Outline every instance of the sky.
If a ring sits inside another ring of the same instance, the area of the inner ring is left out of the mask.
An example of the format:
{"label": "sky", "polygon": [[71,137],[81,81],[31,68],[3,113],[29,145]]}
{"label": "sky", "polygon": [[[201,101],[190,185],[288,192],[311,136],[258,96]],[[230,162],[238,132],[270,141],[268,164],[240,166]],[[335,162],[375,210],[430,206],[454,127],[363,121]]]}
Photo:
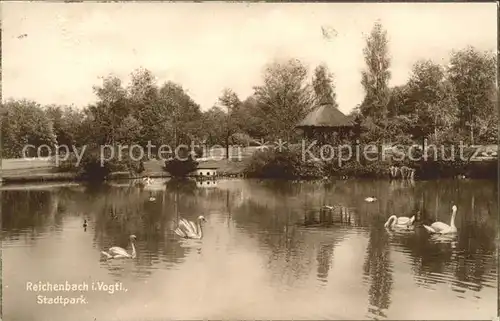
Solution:
{"label": "sky", "polygon": [[[129,81],[131,72],[138,68],[147,68],[155,74],[160,84],[168,80],[180,83],[204,111],[213,106],[224,88],[231,88],[243,99],[252,94],[254,86],[261,84],[263,67],[268,63],[281,59],[298,58],[312,69],[321,63],[326,63],[335,76],[337,99],[340,110],[347,113],[363,100],[364,93],[361,83],[361,72],[365,66],[363,55],[364,38],[379,19],[388,33],[392,77],[389,85],[403,84],[408,79],[412,65],[420,59],[429,59],[446,65],[451,51],[471,45],[481,50],[496,50],[497,38],[496,3],[415,3],[411,4],[399,3],[277,3],[273,4],[221,3],[65,3],[3,2],[2,7],[2,81],[3,99],[30,99],[42,104],[71,104],[82,107],[97,100],[91,87],[102,83],[102,77],[111,74],[119,76],[126,85]],[[323,36],[321,26],[334,31],[336,35],[328,39]]]}

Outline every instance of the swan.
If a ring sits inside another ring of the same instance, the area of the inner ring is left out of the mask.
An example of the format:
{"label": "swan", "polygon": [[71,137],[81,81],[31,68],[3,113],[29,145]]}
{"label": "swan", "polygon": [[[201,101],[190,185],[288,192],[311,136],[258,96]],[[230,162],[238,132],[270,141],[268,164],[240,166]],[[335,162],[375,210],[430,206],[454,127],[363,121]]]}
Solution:
{"label": "swan", "polygon": [[206,222],[206,220],[203,216],[199,216],[197,219],[197,223],[195,226],[195,222],[189,221],[185,219],[180,219],[178,226],[175,230],[174,232],[179,236],[184,238],[195,239],[200,239],[203,237],[202,226],[201,222]]}
{"label": "swan", "polygon": [[144,178],[143,179],[143,180],[146,185],[150,185],[154,182],[153,181],[149,176]]}
{"label": "swan", "polygon": [[336,207],[333,206],[325,205],[322,207],[329,210],[332,210]]}
{"label": "swan", "polygon": [[384,225],[385,228],[392,228],[390,229],[399,228],[410,228],[413,224],[415,220],[415,215],[410,218],[402,216],[403,217],[398,217],[394,215],[391,215]]}
{"label": "swan", "polygon": [[364,201],[369,202],[373,202],[377,200],[375,197],[368,197],[364,199],[366,200]]}
{"label": "swan", "polygon": [[130,254],[124,249],[120,247],[112,247],[107,251],[109,252],[101,251],[101,252],[107,259],[128,258],[135,258],[136,256],[136,251],[134,243],[136,239],[136,235],[130,235],[129,240],[129,244],[132,248],[132,253]]}
{"label": "swan", "polygon": [[150,202],[153,202],[157,199],[155,197],[151,196],[149,199]]}
{"label": "swan", "polygon": [[450,225],[440,222],[435,222],[430,225],[431,226],[425,225],[423,225],[426,230],[430,233],[435,234],[452,234],[457,232],[457,229],[454,222],[455,220],[457,210],[457,206],[453,204],[452,210],[452,214],[451,218]]}

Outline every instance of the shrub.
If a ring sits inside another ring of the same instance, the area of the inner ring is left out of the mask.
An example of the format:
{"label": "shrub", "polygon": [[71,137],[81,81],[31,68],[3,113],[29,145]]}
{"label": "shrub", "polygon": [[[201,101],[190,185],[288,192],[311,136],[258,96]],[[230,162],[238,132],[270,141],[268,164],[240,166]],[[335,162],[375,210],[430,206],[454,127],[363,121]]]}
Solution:
{"label": "shrub", "polygon": [[419,158],[419,160],[409,162],[409,166],[415,169],[415,176],[421,179],[446,178],[455,177],[455,176],[465,174],[468,162],[467,152],[464,158],[460,154],[459,149],[453,149],[448,147],[443,150],[439,149],[437,153],[434,149],[429,149],[427,152],[427,158],[422,157],[423,152],[419,151],[415,158]]}
{"label": "shrub", "polygon": [[490,160],[492,161],[472,162],[469,163],[466,169],[466,176],[470,178],[485,179],[491,179],[498,180],[498,170],[499,164],[497,160]]}
{"label": "shrub", "polygon": [[171,176],[176,177],[184,177],[188,176],[191,172],[195,171],[198,165],[198,162],[194,160],[190,155],[186,160],[182,160],[176,157],[165,161],[164,170],[170,173]]}
{"label": "shrub", "polygon": [[70,154],[67,160],[61,161],[57,169],[60,172],[73,172],[78,173],[78,176],[82,179],[90,181],[102,181],[108,178],[111,172],[129,171],[129,173],[136,174],[141,173],[144,169],[143,161],[137,161],[130,158],[129,155],[125,155],[120,159],[114,158],[101,164],[101,154],[99,149],[95,148],[93,148],[84,151],[80,162],[78,165],[78,159],[75,153]]}
{"label": "shrub", "polygon": [[309,179],[322,177],[324,174],[322,161],[307,160],[303,160],[301,150],[297,148],[293,148],[282,151],[274,150],[270,149],[262,151],[257,151],[251,158],[244,171],[246,175],[250,177],[271,178],[283,178],[287,179],[300,178]]}

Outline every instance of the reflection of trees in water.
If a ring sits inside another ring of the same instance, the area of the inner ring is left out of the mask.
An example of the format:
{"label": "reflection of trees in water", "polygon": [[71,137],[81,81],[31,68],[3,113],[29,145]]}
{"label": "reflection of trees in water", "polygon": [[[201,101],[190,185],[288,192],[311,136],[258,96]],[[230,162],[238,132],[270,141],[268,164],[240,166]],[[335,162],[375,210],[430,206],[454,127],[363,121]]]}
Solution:
{"label": "reflection of trees in water", "polygon": [[314,260],[310,245],[305,239],[303,233],[290,224],[290,215],[287,215],[287,207],[285,202],[280,202],[278,206],[271,206],[268,204],[260,204],[256,199],[249,199],[231,209],[232,217],[236,226],[244,230],[251,236],[255,237],[261,245],[261,248],[269,249],[268,267],[274,272],[272,277],[278,277],[286,284],[290,284],[299,280],[303,279],[310,274]]}
{"label": "reflection of trees in water", "polygon": [[[201,214],[209,216],[211,211],[230,214],[235,225],[257,239],[263,248],[270,249],[270,266],[276,273],[294,281],[312,273],[316,259],[318,278],[326,280],[335,242],[326,239],[325,233],[316,233],[302,230],[295,225],[304,218],[304,210],[339,204],[353,208],[358,224],[364,226],[381,226],[390,214],[410,216],[418,207],[424,211],[424,219],[449,221],[451,214],[451,204],[456,203],[459,209],[457,220],[459,233],[457,247],[452,249],[449,244],[436,244],[431,242],[426,232],[417,229],[415,235],[391,239],[393,243],[398,243],[412,258],[417,281],[423,278],[432,279],[431,273],[446,273],[458,282],[470,284],[478,290],[496,270],[495,245],[498,206],[495,193],[495,183],[472,181],[451,181],[415,182],[415,186],[391,189],[390,182],[368,182],[346,181],[325,184],[314,183],[235,181],[230,185],[220,181],[217,188],[210,189],[196,188],[195,182],[169,183],[164,191],[148,192],[135,188],[112,188],[105,186],[89,186],[84,192],[66,191],[2,191],[2,212],[3,230],[7,238],[24,233],[31,237],[61,224],[63,215],[85,214],[90,219],[88,232],[95,230],[95,242],[99,251],[111,245],[127,246],[130,233],[137,235],[138,265],[146,270],[154,269],[160,264],[180,262],[189,250],[179,245],[172,233],[177,223],[177,214],[190,220]],[[386,233],[372,228],[365,269],[371,283],[370,295],[372,304],[382,310],[388,299],[388,294],[384,297],[384,286],[390,288],[390,273],[382,267],[389,266]],[[368,196],[377,196],[378,202],[368,204],[362,200]],[[153,202],[148,201],[152,192],[157,199]],[[434,277],[436,282],[445,282]],[[327,229],[334,234],[338,232]]]}
{"label": "reflection of trees in water", "polygon": [[147,268],[160,263],[160,257],[171,262],[178,262],[185,254],[185,248],[180,247],[177,241],[173,241],[172,231],[174,224],[175,217],[171,207],[176,206],[169,201],[168,193],[164,198],[161,192],[153,203],[149,201],[149,193],[143,193],[139,194],[122,189],[116,189],[99,197],[93,205],[97,207],[94,211],[96,215],[96,242],[101,249],[118,244],[127,245],[129,234],[134,234],[138,237],[136,241],[138,266]]}
{"label": "reflection of trees in water", "polygon": [[498,223],[497,212],[498,207],[496,199],[494,183],[483,181],[451,181],[447,182],[426,182],[425,189],[419,190],[424,200],[425,209],[431,209],[425,219],[429,223],[438,220],[449,224],[452,204],[456,204],[458,208],[455,224],[457,225],[458,231],[456,242],[438,243],[424,231],[420,231],[420,238],[408,239],[406,246],[411,254],[415,267],[415,273],[419,276],[418,280],[425,278],[427,283],[432,282],[438,283],[447,282],[444,278],[436,276],[436,274],[453,276],[452,283],[458,287],[479,291],[492,275],[496,275],[496,227]]}
{"label": "reflection of trees in water", "polygon": [[[323,192],[321,184],[307,183],[303,185],[290,183],[294,187],[288,188],[283,187],[283,182],[266,185],[269,189],[262,189],[258,183],[252,186],[243,192],[251,197],[233,203],[232,216],[236,226],[247,231],[249,235],[255,236],[262,248],[269,249],[268,267],[273,271],[272,276],[280,278],[280,283],[290,284],[306,278],[313,272],[314,264],[317,264],[316,277],[323,282],[327,281],[329,271],[332,263],[334,248],[343,235],[343,231],[337,230],[334,225],[330,228],[316,229],[304,228],[304,209],[308,206],[321,204]],[[330,217],[325,210],[320,216],[321,223],[325,223],[326,217]],[[279,186],[278,190],[274,192],[271,186]],[[337,220],[340,212],[334,215]]]}
{"label": "reflection of trees in water", "polygon": [[361,226],[360,217],[359,215],[356,215],[356,210],[352,208],[348,208],[343,206],[335,206],[334,208],[306,209],[304,211],[304,215],[303,222],[300,224],[309,227],[318,227],[347,226]]}
{"label": "reflection of trees in water", "polygon": [[62,226],[62,219],[64,210],[59,191],[40,190],[32,191],[21,191],[15,190],[13,191],[2,191],[2,200],[1,204],[2,208],[2,229],[3,234],[6,239],[17,239],[21,235],[25,235],[27,241],[35,241],[37,236],[53,228],[57,229]]}
{"label": "reflection of trees in water", "polygon": [[[405,251],[410,254],[417,283],[421,284],[451,282],[458,287],[467,288],[479,291],[486,280],[496,273],[496,247],[495,243],[498,205],[496,199],[496,186],[493,182],[481,181],[465,181],[452,180],[448,181],[437,181],[415,182],[414,186],[403,188],[396,188],[392,186],[388,195],[379,198],[379,202],[387,204],[379,206],[379,210],[385,208],[385,218],[392,214],[399,216],[412,216],[418,208],[422,213],[421,222],[429,224],[437,220],[449,224],[451,216],[451,207],[454,203],[459,207],[455,222],[458,229],[458,236],[455,243],[450,240],[435,240],[424,230],[417,227],[413,235],[391,237],[391,243],[395,243]],[[382,219],[378,223],[374,220],[371,224],[382,224]]]}
{"label": "reflection of trees in water", "polygon": [[318,263],[317,271],[317,275],[318,279],[326,283],[328,279],[329,272],[332,264],[335,245],[334,243],[324,243],[320,245],[319,250],[317,254],[317,265]]}
{"label": "reflection of trees in water", "polygon": [[166,182],[167,191],[170,192],[176,193],[182,195],[195,195],[195,193],[197,189],[196,181],[192,179],[186,178],[182,179],[170,179],[170,180]]}
{"label": "reflection of trees in water", "polygon": [[383,311],[388,309],[391,302],[390,296],[393,282],[392,269],[392,265],[390,261],[390,253],[388,237],[384,229],[373,227],[370,231],[368,244],[364,266],[363,266],[365,278],[369,281],[369,300],[370,306],[368,312],[376,317],[386,317]]}
{"label": "reflection of trees in water", "polygon": [[[125,267],[133,263],[134,268],[132,272],[139,275],[146,276],[153,270],[166,263],[168,265],[178,263],[188,253],[189,249],[181,246],[173,236],[173,230],[176,224],[174,194],[172,190],[167,193],[160,191],[142,191],[137,188],[113,188],[104,185],[100,186],[91,186],[82,191],[71,194],[71,200],[66,202],[67,213],[83,213],[85,218],[89,220],[88,232],[94,232],[94,242],[98,251],[114,246],[128,247],[129,234],[136,234],[137,259],[127,264],[117,264],[111,261],[103,263],[115,277],[125,272]],[[184,190],[180,195],[178,204],[180,209],[189,210],[184,206],[185,196]],[[39,200],[33,199],[36,209],[40,208]],[[148,200],[152,195],[156,196],[154,201]],[[19,204],[19,198],[15,197],[15,204]],[[34,212],[30,209],[26,209],[24,213]]]}

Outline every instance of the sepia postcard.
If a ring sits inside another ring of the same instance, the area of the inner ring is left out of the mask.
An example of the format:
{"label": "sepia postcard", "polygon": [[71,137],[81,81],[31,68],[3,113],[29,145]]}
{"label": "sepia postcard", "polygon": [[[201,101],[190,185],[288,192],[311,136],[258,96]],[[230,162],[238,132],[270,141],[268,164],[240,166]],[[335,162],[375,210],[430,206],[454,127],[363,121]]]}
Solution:
{"label": "sepia postcard", "polygon": [[498,320],[498,250],[500,246],[498,203],[498,8],[496,2],[470,3],[154,2],[48,2],[6,1],[1,4],[0,210],[2,237],[0,292],[0,321],[275,320]]}

